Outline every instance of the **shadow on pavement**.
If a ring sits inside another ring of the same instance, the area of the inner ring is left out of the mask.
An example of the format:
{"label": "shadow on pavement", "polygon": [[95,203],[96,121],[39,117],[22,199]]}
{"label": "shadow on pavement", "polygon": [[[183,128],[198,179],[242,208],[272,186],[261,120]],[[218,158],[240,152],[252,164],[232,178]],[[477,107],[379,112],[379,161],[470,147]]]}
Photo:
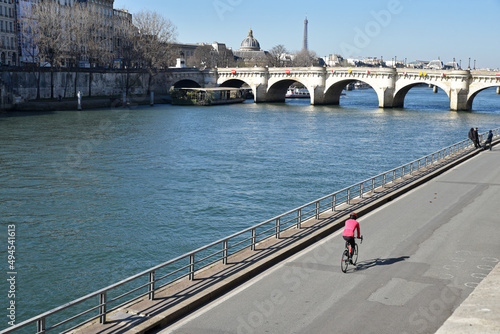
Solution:
{"label": "shadow on pavement", "polygon": [[355,271],[359,271],[368,269],[377,266],[381,266],[390,265],[403,261],[411,257],[407,256],[400,256],[402,257],[392,258],[382,259],[378,258],[365,261],[357,263],[355,270]]}

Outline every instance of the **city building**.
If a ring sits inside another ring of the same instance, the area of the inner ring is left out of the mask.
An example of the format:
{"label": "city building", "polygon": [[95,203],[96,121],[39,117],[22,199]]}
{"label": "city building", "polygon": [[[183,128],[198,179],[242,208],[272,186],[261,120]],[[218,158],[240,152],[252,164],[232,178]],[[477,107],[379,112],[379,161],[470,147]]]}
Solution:
{"label": "city building", "polygon": [[250,28],[248,35],[242,42],[239,50],[234,50],[233,53],[238,62],[242,62],[246,65],[263,65],[268,63],[268,57],[269,53],[267,51],[261,50],[260,45],[257,39],[253,37],[253,32]]}
{"label": "city building", "polygon": [[[71,6],[76,2],[87,7],[87,9],[91,11],[93,16],[97,21],[99,29],[96,31],[95,35],[90,37],[100,41],[100,47],[104,49],[102,54],[108,54],[108,57],[100,57],[99,61],[103,64],[111,62],[113,58],[114,46],[114,37],[116,29],[113,28],[115,11],[113,8],[114,0],[59,0],[59,4]],[[92,63],[96,63],[97,59],[90,59],[90,53],[86,52],[82,57],[82,59],[76,60],[80,66],[89,67]],[[125,20],[128,18],[125,14]]]}
{"label": "city building", "polygon": [[[71,8],[77,5],[88,9],[91,13],[90,17],[96,20],[96,25],[97,29],[91,38],[95,41],[99,41],[100,47],[104,49],[104,54],[110,55],[105,57],[99,57],[99,61],[107,63],[117,56],[113,55],[116,47],[121,41],[124,24],[132,24],[132,15],[125,10],[117,9],[113,9],[114,0],[55,0],[61,7],[61,18],[71,12]],[[19,59],[17,63],[22,64],[26,64],[39,62],[38,55],[36,48],[29,36],[23,33],[23,25],[33,19],[31,12],[32,6],[40,2],[37,0],[16,0],[16,12],[12,8],[13,21],[12,25],[16,27],[12,37],[17,41],[17,47],[13,48],[17,51],[16,55]],[[77,65],[83,67],[89,67],[91,62],[88,50],[84,51],[81,56],[77,57],[71,54],[69,47],[61,46],[62,50],[68,54],[60,61],[63,66]],[[10,29],[10,22],[5,29],[6,23],[2,21],[0,28],[2,35],[2,43],[4,39],[4,30]],[[3,15],[6,2],[14,3],[14,0],[0,0],[0,6],[1,12]],[[5,13],[11,13],[5,9]],[[73,20],[72,16],[69,20]],[[1,16],[3,20],[4,15]]]}
{"label": "city building", "polygon": [[130,51],[130,47],[128,39],[127,32],[132,25],[132,14],[124,9],[113,9],[113,57],[113,68],[122,68],[124,64],[123,63],[123,59],[127,57]]}
{"label": "city building", "polygon": [[323,63],[327,66],[341,66],[343,61],[343,57],[341,55],[337,54],[331,54],[327,57],[323,57]]}
{"label": "city building", "polygon": [[0,2],[0,61],[1,65],[8,65],[17,66],[19,63],[19,59],[17,50],[16,17],[16,4],[14,0],[4,0]]}

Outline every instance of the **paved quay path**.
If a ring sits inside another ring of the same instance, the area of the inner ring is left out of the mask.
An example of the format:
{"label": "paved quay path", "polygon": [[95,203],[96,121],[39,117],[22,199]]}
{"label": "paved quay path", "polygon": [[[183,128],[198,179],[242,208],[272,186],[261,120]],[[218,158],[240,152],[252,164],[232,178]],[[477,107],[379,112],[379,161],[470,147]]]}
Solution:
{"label": "paved quay path", "polygon": [[[155,300],[138,300],[109,315],[106,324],[92,323],[76,329],[74,333],[271,333],[434,333],[492,270],[500,258],[499,230],[500,170],[494,167],[500,165],[500,151],[497,146],[491,151],[473,151],[460,157],[454,164],[443,164],[436,169],[421,172],[419,177],[401,181],[352,206],[321,216],[319,220],[282,234],[280,239],[271,239],[261,244],[249,255],[250,251],[235,255],[226,266],[216,266],[197,274],[194,281],[185,280],[157,293]],[[350,267],[346,275],[340,271],[340,259],[344,244],[339,231],[350,209],[361,213],[360,221],[365,240],[361,246],[357,268]]]}
{"label": "paved quay path", "polygon": [[[488,284],[493,291],[486,292],[492,299],[471,296],[471,300],[465,300],[500,261],[500,168],[500,149],[485,151],[379,209],[360,218],[361,228],[365,238],[360,248],[358,266],[344,275],[340,270],[340,260],[343,244],[341,236],[336,233],[273,268],[161,332],[168,333],[435,333],[456,310],[449,322],[459,327],[471,327],[462,310],[471,317],[475,316],[491,322],[492,328],[498,328],[499,301],[498,299],[498,271],[492,273],[493,284]],[[440,333],[457,333],[455,326],[452,331]],[[477,311],[473,315],[469,308],[473,308]],[[486,314],[497,315],[488,318]]]}
{"label": "paved quay path", "polygon": [[487,277],[479,284],[469,296],[455,311],[451,316],[435,334],[496,334],[500,333],[500,264],[497,264]]}

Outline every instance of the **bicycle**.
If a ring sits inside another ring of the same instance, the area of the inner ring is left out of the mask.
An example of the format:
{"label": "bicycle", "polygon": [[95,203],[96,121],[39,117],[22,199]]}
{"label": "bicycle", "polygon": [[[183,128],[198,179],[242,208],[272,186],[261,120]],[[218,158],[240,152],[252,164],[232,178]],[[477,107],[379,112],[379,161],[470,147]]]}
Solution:
{"label": "bicycle", "polygon": [[[351,247],[350,243],[346,241],[345,248],[342,255],[341,264],[341,268],[342,272],[346,273],[349,264],[356,265],[358,257],[358,247],[357,243],[355,243],[355,247],[351,258],[350,253],[351,255]],[[361,240],[361,244],[363,240],[363,235],[359,238],[357,238]]]}

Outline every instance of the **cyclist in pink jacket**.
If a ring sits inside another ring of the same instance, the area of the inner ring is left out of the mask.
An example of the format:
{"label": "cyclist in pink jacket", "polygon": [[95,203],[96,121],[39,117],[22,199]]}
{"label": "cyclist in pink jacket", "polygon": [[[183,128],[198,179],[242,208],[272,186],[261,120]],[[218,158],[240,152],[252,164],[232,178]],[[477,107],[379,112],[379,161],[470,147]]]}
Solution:
{"label": "cyclist in pink jacket", "polygon": [[349,219],[345,221],[345,227],[342,235],[343,235],[344,240],[346,240],[351,246],[351,254],[348,256],[352,257],[352,252],[354,251],[355,247],[355,238],[354,240],[355,232],[356,229],[357,233],[357,237],[359,240],[361,236],[360,231],[360,227],[358,221],[356,220],[358,217],[356,213],[352,212]]}

